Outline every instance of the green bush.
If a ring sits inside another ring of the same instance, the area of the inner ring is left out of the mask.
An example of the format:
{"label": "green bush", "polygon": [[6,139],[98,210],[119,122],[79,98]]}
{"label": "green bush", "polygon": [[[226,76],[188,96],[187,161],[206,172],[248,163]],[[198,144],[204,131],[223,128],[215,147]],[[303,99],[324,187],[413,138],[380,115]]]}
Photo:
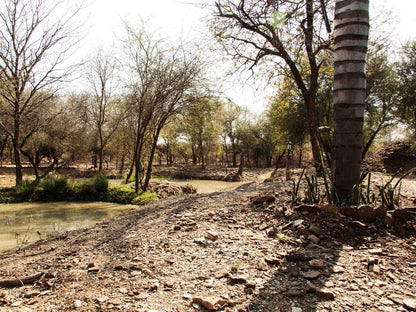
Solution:
{"label": "green bush", "polygon": [[108,188],[108,180],[105,174],[103,173],[99,173],[94,176],[92,181],[95,191],[99,193],[103,193],[107,192]]}
{"label": "green bush", "polygon": [[110,187],[107,193],[105,198],[102,199],[105,201],[117,203],[124,204],[131,204],[134,198],[135,198],[139,195],[133,190],[128,188],[120,187]]}
{"label": "green bush", "polygon": [[45,192],[45,193],[54,195],[57,194],[62,194],[66,193],[71,190],[70,189],[70,184],[68,183],[68,179],[66,176],[60,175],[50,175],[41,181],[40,186]]}
{"label": "green bush", "polygon": [[38,186],[38,181],[33,181],[31,182],[27,180],[25,180],[21,183],[23,184],[16,190],[16,194],[18,198],[24,201],[26,201],[31,200]]}
{"label": "green bush", "polygon": [[142,193],[133,199],[132,204],[137,205],[144,205],[151,202],[156,200],[157,198],[157,194],[155,193],[144,192]]}

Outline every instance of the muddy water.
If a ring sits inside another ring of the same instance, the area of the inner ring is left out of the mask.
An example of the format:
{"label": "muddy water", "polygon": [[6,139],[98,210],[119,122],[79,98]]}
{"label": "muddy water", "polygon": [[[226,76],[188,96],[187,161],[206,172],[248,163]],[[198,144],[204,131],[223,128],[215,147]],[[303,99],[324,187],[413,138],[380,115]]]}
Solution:
{"label": "muddy water", "polygon": [[[84,228],[117,214],[130,210],[137,206],[122,205],[110,203],[95,202],[91,203],[82,203],[57,202],[53,203],[30,203],[8,204],[0,204],[0,252],[9,249],[13,249],[32,242],[70,230]],[[232,182],[201,180],[195,180],[183,181],[176,181],[181,184],[190,184],[197,188],[197,193],[207,193],[230,190],[234,189],[248,182]]]}
{"label": "muddy water", "polygon": [[57,203],[30,203],[8,204],[0,204],[0,251],[4,250],[13,249],[28,243],[54,235],[58,234],[67,230],[77,229],[87,227],[112,216],[129,210],[136,206],[134,206],[100,202],[84,203],[55,202]]}

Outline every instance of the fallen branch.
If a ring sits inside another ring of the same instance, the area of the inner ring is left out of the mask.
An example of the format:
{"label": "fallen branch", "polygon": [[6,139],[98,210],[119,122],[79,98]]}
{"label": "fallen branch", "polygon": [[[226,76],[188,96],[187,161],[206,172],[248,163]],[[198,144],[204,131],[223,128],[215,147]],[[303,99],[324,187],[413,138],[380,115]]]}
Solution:
{"label": "fallen branch", "polygon": [[44,275],[43,271],[42,273],[37,273],[33,275],[25,277],[20,278],[4,279],[0,279],[0,287],[9,287],[22,286],[35,283],[37,281]]}

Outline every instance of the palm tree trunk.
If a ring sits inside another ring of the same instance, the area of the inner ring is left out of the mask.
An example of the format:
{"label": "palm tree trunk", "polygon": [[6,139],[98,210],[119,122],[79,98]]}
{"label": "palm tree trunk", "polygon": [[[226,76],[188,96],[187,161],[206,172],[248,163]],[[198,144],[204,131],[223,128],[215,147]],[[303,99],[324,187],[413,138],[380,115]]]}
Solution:
{"label": "palm tree trunk", "polygon": [[369,0],[336,0],[334,25],[335,29],[334,39],[335,43],[334,86],[334,115],[333,162],[336,195],[341,202],[351,202],[355,204],[358,202],[358,186],[361,168],[361,155],[363,136],[363,120],[366,95],[365,64],[367,50],[369,29]]}

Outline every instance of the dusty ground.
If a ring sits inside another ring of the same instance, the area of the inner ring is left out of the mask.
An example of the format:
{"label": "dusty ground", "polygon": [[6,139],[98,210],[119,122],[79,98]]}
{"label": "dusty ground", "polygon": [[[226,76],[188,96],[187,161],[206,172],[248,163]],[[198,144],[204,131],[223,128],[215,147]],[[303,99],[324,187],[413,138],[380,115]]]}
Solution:
{"label": "dusty ground", "polygon": [[[291,312],[310,311],[416,311],[416,244],[413,235],[416,229],[413,217],[387,228],[381,220],[365,223],[337,214],[319,211],[309,212],[294,211],[290,206],[291,184],[283,180],[281,171],[273,183],[249,182],[233,191],[167,198],[98,224],[91,228],[67,233],[49,241],[41,241],[20,251],[0,256],[0,295],[0,311],[204,311],[210,310],[233,311],[287,311]],[[31,285],[7,287],[8,279],[22,279],[37,273],[43,274]],[[414,181],[407,180],[405,198],[410,204],[414,199]],[[397,237],[397,227],[407,229]]]}

